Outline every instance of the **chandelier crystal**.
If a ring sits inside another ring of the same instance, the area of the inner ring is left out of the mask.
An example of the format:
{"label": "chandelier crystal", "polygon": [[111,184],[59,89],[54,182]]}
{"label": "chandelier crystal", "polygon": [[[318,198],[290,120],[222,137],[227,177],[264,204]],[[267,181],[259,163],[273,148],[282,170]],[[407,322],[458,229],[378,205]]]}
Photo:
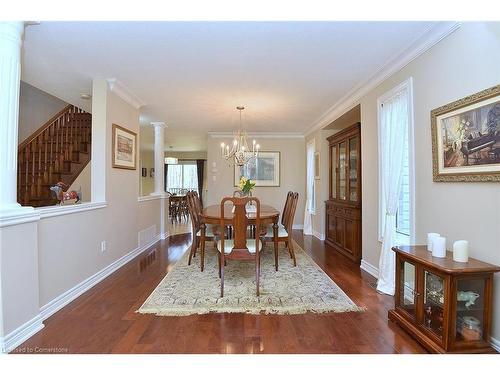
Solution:
{"label": "chandelier crystal", "polygon": [[256,139],[253,139],[251,149],[248,144],[246,131],[242,128],[242,122],[241,118],[242,112],[245,108],[242,106],[235,107],[240,113],[240,125],[238,130],[234,132],[234,137],[231,148],[229,144],[221,143],[220,147],[221,157],[225,159],[231,165],[243,166],[253,159],[257,158],[260,147],[260,145],[256,143]]}

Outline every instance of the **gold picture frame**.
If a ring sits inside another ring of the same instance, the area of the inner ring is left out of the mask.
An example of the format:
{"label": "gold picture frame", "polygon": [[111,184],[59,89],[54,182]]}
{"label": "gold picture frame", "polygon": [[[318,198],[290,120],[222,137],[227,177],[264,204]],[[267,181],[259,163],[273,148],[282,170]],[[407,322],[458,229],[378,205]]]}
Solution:
{"label": "gold picture frame", "polygon": [[433,182],[495,182],[500,181],[500,84],[435,109],[431,111],[432,150],[433,158]]}
{"label": "gold picture frame", "polygon": [[112,168],[135,170],[137,166],[137,134],[134,132],[116,124],[112,124]]}

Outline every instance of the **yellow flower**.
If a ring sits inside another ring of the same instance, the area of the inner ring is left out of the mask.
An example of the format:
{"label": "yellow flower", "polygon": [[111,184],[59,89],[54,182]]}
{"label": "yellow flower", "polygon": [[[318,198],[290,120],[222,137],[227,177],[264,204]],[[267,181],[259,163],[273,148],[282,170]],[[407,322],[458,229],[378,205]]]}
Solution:
{"label": "yellow flower", "polygon": [[244,190],[243,189],[248,179],[245,177],[243,175],[240,179],[238,186],[239,186],[240,190]]}

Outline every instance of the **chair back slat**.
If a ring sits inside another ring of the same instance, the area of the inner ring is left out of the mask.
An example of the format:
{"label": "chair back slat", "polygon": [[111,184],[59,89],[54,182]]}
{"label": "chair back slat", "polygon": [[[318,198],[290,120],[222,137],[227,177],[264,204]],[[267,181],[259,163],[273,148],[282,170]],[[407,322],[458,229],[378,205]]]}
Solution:
{"label": "chair back slat", "polygon": [[297,205],[299,194],[296,192],[291,194],[290,199],[290,200],[285,217],[284,223],[283,224],[288,233],[290,234],[292,233],[293,223]]}
{"label": "chair back slat", "polygon": [[197,203],[198,197],[193,194],[195,192],[188,192],[186,195],[186,199],[189,213],[190,215],[193,232],[194,236],[199,229],[200,229],[201,221],[201,214],[198,210]]}
{"label": "chair back slat", "polygon": [[[236,197],[226,197],[222,199],[220,206],[221,212],[220,227],[221,233],[224,233],[226,222],[225,210],[226,202],[231,202],[234,208],[234,211],[231,223],[233,227],[233,235],[234,245],[232,255],[244,257],[244,253],[249,254],[247,244],[247,239],[248,219],[246,209],[246,205],[253,201],[256,207],[255,218],[255,224],[256,228],[260,228],[260,203],[259,199],[251,197],[242,198]],[[257,237],[256,242],[256,252],[258,253],[260,244]],[[224,236],[221,236],[221,248],[224,249]]]}
{"label": "chair back slat", "polygon": [[282,214],[281,221],[281,223],[284,227],[285,225],[285,221],[288,214],[288,211],[290,207],[291,200],[292,200],[293,193],[292,191],[288,191],[286,199]]}

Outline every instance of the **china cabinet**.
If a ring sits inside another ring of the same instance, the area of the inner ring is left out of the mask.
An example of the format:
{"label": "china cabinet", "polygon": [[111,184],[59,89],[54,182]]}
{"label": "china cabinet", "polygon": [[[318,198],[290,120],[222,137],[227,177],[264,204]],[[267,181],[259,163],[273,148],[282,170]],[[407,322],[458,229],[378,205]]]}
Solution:
{"label": "china cabinet", "polygon": [[329,144],[329,157],[330,161],[329,168],[329,198],[326,202],[326,234],[325,242],[336,250],[359,264],[361,260],[361,176],[360,123],[356,123],[328,138]]}
{"label": "china cabinet", "polygon": [[448,353],[494,352],[490,345],[490,335],[492,310],[493,278],[494,273],[500,271],[499,267],[470,258],[467,263],[454,262],[452,252],[447,252],[446,258],[437,258],[432,256],[425,246],[402,246],[393,248],[396,253],[396,275],[395,308],[389,311],[389,319],[399,324],[431,352]]}

